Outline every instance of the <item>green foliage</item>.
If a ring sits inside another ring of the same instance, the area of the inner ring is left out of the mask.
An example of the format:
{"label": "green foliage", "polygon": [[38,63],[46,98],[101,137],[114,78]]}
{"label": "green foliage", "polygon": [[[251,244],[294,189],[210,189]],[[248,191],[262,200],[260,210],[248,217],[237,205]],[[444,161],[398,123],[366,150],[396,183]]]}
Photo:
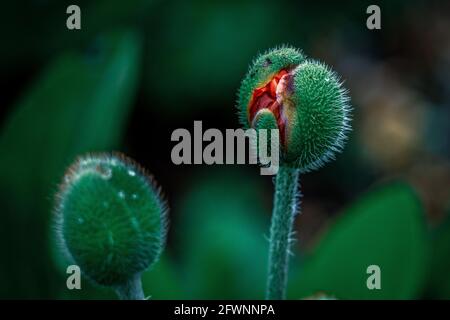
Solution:
{"label": "green foliage", "polygon": [[[4,16],[4,25],[17,26],[13,28],[0,28],[0,35],[7,50],[3,50],[0,54],[0,70],[9,69],[15,64],[23,67],[35,62],[43,63],[48,59],[67,50],[78,48],[91,44],[94,39],[98,39],[100,34],[125,26],[134,28],[143,25],[155,11],[151,7],[156,5],[159,0],[130,0],[125,2],[121,1],[99,0],[81,0],[74,3],[80,6],[82,13],[81,17],[82,23],[82,28],[80,32],[68,32],[65,23],[68,16],[66,10],[70,3],[66,1],[54,0],[46,0],[45,2],[29,1],[20,3],[13,1],[4,3],[4,12],[10,13]],[[17,16],[21,16],[19,26]]]}
{"label": "green foliage", "polygon": [[450,278],[448,275],[450,268],[450,210],[449,210],[446,221],[435,230],[434,229],[431,235],[431,258],[427,291],[429,298],[450,299]]}
{"label": "green foliage", "polygon": [[113,286],[124,284],[135,275],[139,275],[157,260],[164,244],[166,221],[166,206],[152,180],[143,169],[129,159],[122,156],[94,155],[80,158],[69,168],[60,188],[56,210],[56,227],[61,245],[68,256],[89,278],[100,285]]}
{"label": "green foliage", "polygon": [[0,135],[0,148],[2,156],[0,166],[0,191],[4,219],[0,225],[0,231],[9,241],[0,243],[0,250],[6,254],[0,265],[0,296],[17,297],[52,297],[64,281],[55,276],[55,269],[51,262],[48,237],[51,207],[49,196],[55,189],[55,185],[69,161],[78,154],[94,150],[111,149],[118,146],[129,111],[129,107],[136,89],[141,52],[141,42],[139,37],[131,32],[116,32],[99,38],[98,52],[93,56],[85,56],[74,52],[65,54],[49,65],[35,81],[24,98],[19,101],[7,119]]}
{"label": "green foliage", "polygon": [[[146,75],[146,93],[148,101],[158,101],[162,106],[158,111],[162,115],[169,115],[173,117],[183,117],[194,110],[202,109],[207,112],[214,108],[218,110],[232,104],[237,82],[248,64],[248,60],[256,50],[272,45],[277,39],[286,38],[286,29],[283,24],[273,23],[273,16],[283,16],[283,21],[290,21],[290,26],[297,21],[295,15],[286,11],[287,3],[282,4],[271,1],[250,0],[234,1],[189,1],[177,0],[167,1],[157,8],[158,15],[148,20],[150,25],[149,30],[150,34],[148,64]],[[178,85],[166,85],[173,82],[175,74]],[[180,37],[180,29],[186,36]],[[300,33],[297,27],[296,36]]]}
{"label": "green foliage", "polygon": [[179,269],[175,263],[174,258],[165,251],[161,256],[161,258],[150,268],[142,274],[142,284],[144,292],[148,292],[150,299],[185,299],[189,298],[186,292],[186,288],[182,285]]}
{"label": "green foliage", "polygon": [[[315,251],[295,277],[291,281],[288,293],[289,298],[295,299],[309,296],[321,291],[340,299],[404,299],[419,298],[425,280],[428,251],[428,245],[424,223],[423,210],[415,193],[407,184],[398,182],[376,188],[362,197],[343,212],[341,217],[327,233]],[[379,265],[381,272],[381,290],[369,290],[365,284],[369,275],[366,271],[369,265]]]}
{"label": "green foliage", "polygon": [[265,226],[268,222],[263,218],[269,216],[268,211],[258,199],[262,198],[262,192],[260,183],[252,178],[235,171],[229,171],[219,173],[211,172],[212,168],[208,170],[208,176],[203,176],[194,184],[189,186],[188,192],[183,200],[179,203],[180,215],[178,222],[174,229],[178,231],[177,243],[183,244],[180,260],[181,269],[187,294],[184,298],[195,299],[252,299],[263,298],[266,274],[267,256],[267,243],[264,236],[267,232]]}

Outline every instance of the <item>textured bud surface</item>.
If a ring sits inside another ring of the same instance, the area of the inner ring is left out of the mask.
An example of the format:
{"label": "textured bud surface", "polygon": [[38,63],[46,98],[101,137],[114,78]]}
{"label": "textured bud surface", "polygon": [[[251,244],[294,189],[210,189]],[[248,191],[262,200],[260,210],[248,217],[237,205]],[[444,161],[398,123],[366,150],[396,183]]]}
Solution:
{"label": "textured bud surface", "polygon": [[152,180],[135,162],[121,155],[94,155],[79,158],[67,171],[57,197],[56,219],[57,233],[63,249],[72,262],[79,265],[84,274],[98,284],[108,286],[121,285],[146,269],[157,260],[164,244],[166,228],[166,206]]}
{"label": "textured bud surface", "polygon": [[301,173],[319,168],[326,162],[333,158],[335,153],[340,151],[346,138],[346,134],[349,129],[350,109],[347,96],[337,75],[328,67],[320,63],[307,59],[299,50],[288,47],[281,47],[270,51],[260,56],[254,61],[241,85],[238,101],[239,118],[244,128],[253,127],[259,129],[273,127],[273,121],[266,121],[269,127],[264,127],[264,122],[260,120],[262,115],[268,120],[267,112],[271,113],[280,132],[281,160],[283,164],[300,169]]}

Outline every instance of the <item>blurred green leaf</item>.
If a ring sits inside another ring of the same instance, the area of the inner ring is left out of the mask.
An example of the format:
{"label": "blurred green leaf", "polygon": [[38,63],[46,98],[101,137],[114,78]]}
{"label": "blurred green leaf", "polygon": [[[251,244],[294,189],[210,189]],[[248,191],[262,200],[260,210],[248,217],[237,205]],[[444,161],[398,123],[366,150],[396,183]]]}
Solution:
{"label": "blurred green leaf", "polygon": [[[234,103],[236,90],[251,61],[258,52],[263,51],[286,40],[286,29],[283,24],[274,23],[274,17],[281,15],[286,23],[297,20],[286,10],[282,10],[286,3],[281,4],[271,1],[251,0],[218,2],[206,1],[187,2],[179,0],[165,3],[159,16],[157,34],[150,33],[151,56],[148,60],[145,82],[147,88],[145,92],[149,101],[159,100],[165,106],[159,110],[174,116],[184,116],[188,112],[200,107],[215,108],[220,107],[222,102],[229,106]],[[180,36],[180,29],[189,37]]]}
{"label": "blurred green leaf", "polygon": [[261,188],[257,182],[250,177],[240,175],[234,171],[220,174],[210,174],[191,186],[185,200],[181,202],[181,209],[179,223],[174,229],[183,248],[181,262],[183,266],[184,283],[188,291],[188,299],[252,299],[263,298],[266,279],[267,253],[268,244],[264,237],[268,227],[269,214],[263,205]]}
{"label": "blurred green leaf", "polygon": [[48,58],[69,49],[79,48],[91,42],[93,38],[114,28],[127,27],[140,27],[157,12],[151,9],[159,0],[135,0],[121,1],[99,0],[80,0],[75,3],[81,8],[81,30],[73,31],[67,30],[66,21],[69,16],[66,12],[67,7],[73,3],[72,1],[48,0],[45,1],[27,1],[23,2],[9,1],[4,3],[3,11],[8,13],[3,20],[4,25],[15,26],[11,28],[0,28],[0,34],[3,42],[8,49],[0,52],[0,68],[16,71],[10,67],[26,64],[28,62],[44,61]]}
{"label": "blurred green leaf", "polygon": [[432,238],[431,242],[432,246],[431,257],[431,263],[429,277],[429,285],[427,293],[431,298],[446,299],[450,299],[450,279],[449,275],[450,269],[450,210],[449,208],[447,218],[444,223],[431,233]]}
{"label": "blurred green leaf", "polygon": [[175,267],[174,262],[167,252],[165,252],[156,264],[148,270],[143,273],[142,278],[144,293],[152,299],[187,299],[184,287],[182,285],[180,276]]}
{"label": "blurred green leaf", "polygon": [[[405,299],[418,298],[422,288],[426,269],[428,244],[424,224],[423,210],[416,195],[410,187],[404,183],[397,182],[377,188],[363,196],[346,210],[320,243],[316,251],[307,261],[303,269],[291,280],[289,288],[289,298],[295,299],[307,297],[319,292],[324,292],[339,299]],[[370,265],[378,265],[381,270],[381,289],[368,290],[366,283],[367,279],[370,275],[365,272]]]}
{"label": "blurred green leaf", "polygon": [[90,151],[109,150],[118,146],[122,135],[137,84],[141,53],[141,39],[134,32],[124,31],[110,34],[99,38],[97,42],[97,51],[94,55],[84,56],[77,53],[67,53],[52,63],[34,83],[28,92],[15,107],[6,122],[0,136],[0,192],[2,199],[3,219],[0,225],[3,240],[0,245],[0,252],[5,252],[0,269],[0,296],[17,297],[48,297],[58,290],[54,286],[65,286],[65,281],[56,284],[57,275],[51,263],[48,237],[51,212],[56,185],[63,175],[65,167],[72,162],[76,155]]}
{"label": "blurred green leaf", "polygon": [[[144,294],[151,299],[182,299],[186,297],[185,293],[183,291],[179,277],[174,267],[173,262],[166,252],[165,252],[156,264],[142,274],[142,282]],[[109,299],[116,300],[118,295],[110,288],[97,286],[90,283],[86,278],[82,277],[82,290],[67,290],[66,287],[61,287],[58,297],[62,299]]]}

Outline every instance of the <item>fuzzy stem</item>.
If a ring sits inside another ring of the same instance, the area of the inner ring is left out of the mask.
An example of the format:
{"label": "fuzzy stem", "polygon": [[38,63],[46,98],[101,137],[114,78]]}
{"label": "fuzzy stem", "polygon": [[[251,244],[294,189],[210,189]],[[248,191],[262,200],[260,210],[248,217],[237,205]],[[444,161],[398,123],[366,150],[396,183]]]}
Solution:
{"label": "fuzzy stem", "polygon": [[128,281],[124,284],[116,287],[115,290],[120,300],[145,300],[144,293],[142,288],[141,275],[137,274],[134,276]]}
{"label": "fuzzy stem", "polygon": [[299,170],[298,169],[280,166],[276,178],[276,182],[274,200],[274,204],[271,222],[269,252],[269,265],[266,298],[272,300],[278,300],[285,299],[285,295],[287,283],[288,265],[290,247],[290,238],[292,230],[294,218],[296,211],[296,203],[297,199]]}

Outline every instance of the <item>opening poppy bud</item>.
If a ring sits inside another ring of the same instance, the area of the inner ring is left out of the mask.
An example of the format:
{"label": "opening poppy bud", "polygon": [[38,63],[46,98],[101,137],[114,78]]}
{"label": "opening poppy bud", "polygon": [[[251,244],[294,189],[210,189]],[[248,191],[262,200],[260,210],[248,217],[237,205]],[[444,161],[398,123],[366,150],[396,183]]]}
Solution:
{"label": "opening poppy bud", "polygon": [[281,163],[299,169],[303,173],[320,167],[329,160],[334,158],[334,154],[342,149],[349,126],[349,111],[348,98],[337,75],[329,68],[323,64],[306,58],[299,50],[289,47],[281,47],[267,52],[260,56],[254,61],[242,83],[239,93],[238,105],[240,120],[244,127],[265,128],[259,119],[263,115],[267,116],[267,112],[271,113],[276,121],[276,126],[279,130],[281,157]]}

